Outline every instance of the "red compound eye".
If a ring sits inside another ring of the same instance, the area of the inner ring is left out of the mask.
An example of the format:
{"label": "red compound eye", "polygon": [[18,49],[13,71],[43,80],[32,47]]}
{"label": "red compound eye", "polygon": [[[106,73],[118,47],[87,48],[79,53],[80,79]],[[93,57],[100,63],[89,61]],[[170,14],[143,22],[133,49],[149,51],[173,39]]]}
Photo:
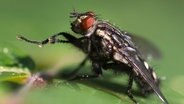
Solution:
{"label": "red compound eye", "polygon": [[95,19],[94,14],[93,16],[90,12],[90,14],[88,14],[86,18],[82,20],[82,24],[81,25],[83,26],[81,26],[83,30],[88,30],[92,25],[93,27],[94,21],[95,23]]}

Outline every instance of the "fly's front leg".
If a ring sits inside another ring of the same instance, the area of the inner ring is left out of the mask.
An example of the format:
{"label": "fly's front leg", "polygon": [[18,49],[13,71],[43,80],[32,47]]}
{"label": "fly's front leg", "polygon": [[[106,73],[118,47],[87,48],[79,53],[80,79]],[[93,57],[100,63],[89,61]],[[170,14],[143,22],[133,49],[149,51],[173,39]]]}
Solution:
{"label": "fly's front leg", "polygon": [[91,79],[99,77],[99,75],[103,75],[102,74],[101,66],[97,63],[92,63],[92,70],[94,74],[90,75],[85,74],[83,75],[77,75],[71,80],[78,80]]}
{"label": "fly's front leg", "polygon": [[[49,44],[62,43],[73,43],[77,45],[81,43],[79,43],[74,41],[78,41],[85,38],[83,37],[78,39],[74,37],[70,34],[65,32],[60,32],[60,33],[53,35],[46,39],[42,41],[40,41],[30,40],[22,36],[17,36],[17,39],[23,40],[29,43],[35,44],[39,46],[39,47],[43,47],[41,46],[51,43]],[[69,37],[69,40],[62,40],[57,38],[60,36]],[[72,40],[73,39],[75,40]]]}

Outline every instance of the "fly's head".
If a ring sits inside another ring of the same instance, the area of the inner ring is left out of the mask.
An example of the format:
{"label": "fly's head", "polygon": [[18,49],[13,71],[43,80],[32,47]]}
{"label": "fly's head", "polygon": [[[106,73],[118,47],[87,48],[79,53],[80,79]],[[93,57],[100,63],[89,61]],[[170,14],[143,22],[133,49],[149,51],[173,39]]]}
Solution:
{"label": "fly's head", "polygon": [[72,22],[71,23],[71,27],[72,31],[78,34],[85,34],[88,30],[88,29],[92,27],[96,21],[96,14],[95,16],[94,12],[88,11],[90,12],[80,13],[74,12],[70,13],[70,18],[74,18],[76,19]]}

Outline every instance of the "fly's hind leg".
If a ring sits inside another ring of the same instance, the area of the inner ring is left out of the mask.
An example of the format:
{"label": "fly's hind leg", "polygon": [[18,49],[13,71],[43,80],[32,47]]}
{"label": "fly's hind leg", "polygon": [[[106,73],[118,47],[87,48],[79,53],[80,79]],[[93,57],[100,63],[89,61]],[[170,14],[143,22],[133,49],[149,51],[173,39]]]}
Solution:
{"label": "fly's hind leg", "polygon": [[130,72],[131,68],[132,67],[130,67],[125,64],[112,63],[108,63],[104,65],[103,66],[104,69],[109,69],[109,68],[114,70],[121,71],[122,71],[122,69],[129,74],[129,80],[127,90],[127,94],[130,99],[136,104],[138,104],[134,97],[133,96],[132,92],[131,91],[133,83],[134,77],[133,72]]}
{"label": "fly's hind leg", "polygon": [[129,80],[127,90],[128,97],[136,104],[139,104],[137,102],[133,96],[132,92],[131,91],[133,83],[133,73],[130,73],[129,76]]}

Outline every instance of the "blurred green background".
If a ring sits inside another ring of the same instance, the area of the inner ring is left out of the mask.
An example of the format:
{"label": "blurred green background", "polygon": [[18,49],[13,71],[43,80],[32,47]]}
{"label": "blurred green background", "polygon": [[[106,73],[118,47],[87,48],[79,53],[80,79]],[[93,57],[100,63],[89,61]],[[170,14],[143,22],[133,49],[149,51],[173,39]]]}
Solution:
{"label": "blurred green background", "polygon": [[[32,57],[36,64],[36,69],[42,70],[51,67],[60,61],[65,66],[79,63],[85,56],[71,45],[64,44],[48,45],[42,48],[19,41],[15,37],[20,34],[32,39],[41,40],[46,38],[53,34],[63,31],[72,33],[70,29],[70,22],[69,13],[75,8],[78,12],[93,11],[99,15],[100,19],[108,20],[112,23],[121,28],[128,31],[144,37],[155,44],[161,51],[163,55],[163,59],[158,61],[155,65],[158,76],[167,78],[162,83],[161,89],[168,100],[171,104],[184,104],[184,67],[183,63],[184,57],[184,47],[183,49],[184,41],[184,1],[176,0],[154,0],[150,1],[146,0],[114,0],[110,1],[104,0],[87,0],[89,1],[81,0],[72,1],[62,0],[0,0],[0,41],[1,47],[8,47],[7,44],[11,44],[18,50],[23,51]],[[62,102],[66,104],[68,103],[97,104],[124,103],[122,99],[113,96],[105,91],[93,90],[90,86],[80,85],[82,91],[74,91],[67,87],[55,88],[59,91],[51,91],[54,89],[50,88],[46,97],[41,100],[39,97],[45,95],[45,94],[33,92],[34,98],[28,98],[28,102],[31,104],[39,104],[42,102],[49,104],[56,101],[61,104]],[[159,99],[154,95],[149,98],[149,99],[137,100],[142,103],[149,103],[160,104]],[[127,104],[132,102],[125,96]],[[75,94],[77,93],[81,93],[81,95]],[[139,95],[135,97],[139,99]],[[49,101],[43,99],[50,99]],[[39,101],[34,99],[40,99]]]}

